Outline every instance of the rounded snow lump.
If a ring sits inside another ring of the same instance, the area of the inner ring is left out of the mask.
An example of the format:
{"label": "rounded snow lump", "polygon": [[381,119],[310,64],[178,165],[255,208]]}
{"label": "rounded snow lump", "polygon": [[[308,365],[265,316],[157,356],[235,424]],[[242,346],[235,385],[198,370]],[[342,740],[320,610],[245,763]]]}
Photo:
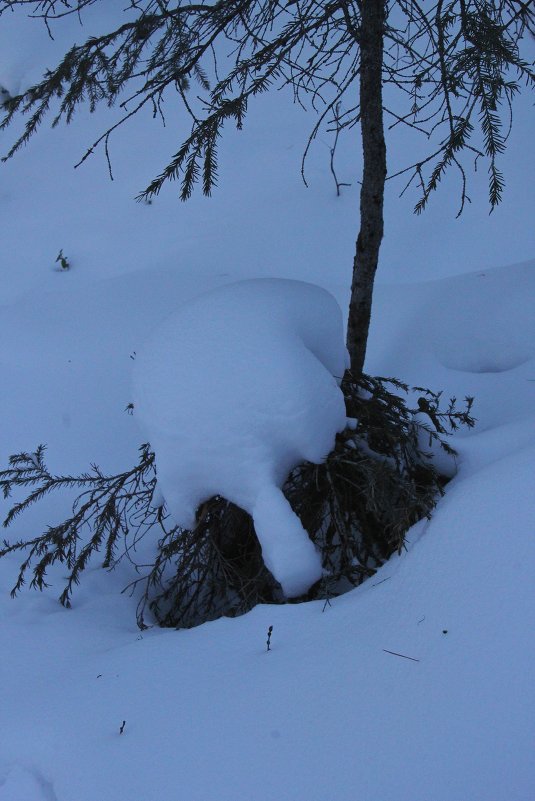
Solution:
{"label": "rounded snow lump", "polygon": [[332,449],[336,436],[346,425],[345,403],[339,384],[348,363],[341,310],[329,292],[306,282],[273,278],[242,281],[213,290],[192,300],[164,321],[136,356],[134,382],[134,413],[148,437],[156,456],[158,486],[175,521],[184,528],[193,528],[198,505],[218,494],[251,513],[266,565],[290,598],[303,593],[322,575],[321,558],[280,489],[291,470],[304,460],[320,463]]}

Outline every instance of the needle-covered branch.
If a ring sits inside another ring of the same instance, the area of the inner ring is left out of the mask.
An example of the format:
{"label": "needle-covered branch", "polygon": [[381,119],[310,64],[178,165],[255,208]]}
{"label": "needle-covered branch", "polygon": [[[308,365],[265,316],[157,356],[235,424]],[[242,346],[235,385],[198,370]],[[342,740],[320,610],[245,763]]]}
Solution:
{"label": "needle-covered branch", "polygon": [[[50,569],[58,563],[67,568],[67,578],[58,600],[69,608],[72,594],[93,557],[101,556],[103,567],[110,569],[128,558],[136,575],[128,588],[139,596],[138,624],[144,628],[148,610],[160,625],[187,627],[221,616],[242,614],[258,603],[281,602],[281,589],[264,564],[251,516],[222,497],[209,498],[197,511],[196,527],[188,531],[172,524],[157,496],[155,459],[147,443],[140,448],[139,462],[133,468],[115,475],[105,475],[96,465],[80,476],[55,476],[46,468],[43,445],[34,453],[13,454],[6,469],[0,471],[0,486],[5,500],[14,492],[29,491],[23,500],[16,502],[6,515],[5,527],[48,494],[74,488],[81,491],[65,520],[30,538],[0,544],[0,556],[24,554],[12,592],[15,596],[29,579],[30,588],[42,590],[48,586]],[[344,385],[348,414],[359,420],[356,429],[346,429],[323,464],[304,463],[291,473],[284,487],[285,494],[322,555],[325,576],[306,597],[330,597],[360,583],[402,545],[408,528],[418,519],[430,515],[447,479],[434,468],[430,453],[436,446],[453,458],[454,452],[445,437],[461,425],[472,427],[471,399],[459,410],[454,399],[442,410],[440,395],[418,387],[417,409],[410,409],[407,399],[414,394],[400,381],[362,376],[356,380],[348,376]],[[138,564],[135,557],[144,536],[146,563]]]}
{"label": "needle-covered branch", "polygon": [[[197,180],[208,195],[217,183],[217,141],[228,121],[241,128],[251,100],[272,87],[291,86],[295,102],[314,107],[319,114],[346,105],[345,128],[350,129],[362,116],[355,80],[359,77],[363,27],[362,4],[348,0],[298,0],[282,4],[275,0],[237,0],[233,2],[191,3],[166,0],[136,0],[124,9],[124,21],[111,31],[70,48],[58,65],[45,73],[41,81],[5,101],[4,129],[22,115],[27,121],[5,157],[9,158],[27,143],[47,116],[56,124],[70,121],[80,104],[117,106],[121,115],[86,152],[82,162],[101,143],[108,145],[109,134],[147,106],[155,116],[163,115],[163,100],[168,92],[176,92],[186,116],[191,119],[192,131],[157,177],[139,195],[144,198],[158,193],[167,181],[180,180],[182,199],[189,197]],[[391,110],[398,122],[432,140],[430,148],[414,165],[397,164],[391,173],[409,172],[423,189],[415,210],[422,211],[449,166],[459,170],[464,201],[467,168],[460,159],[465,152],[471,158],[475,151],[488,157],[490,206],[498,204],[503,192],[503,177],[497,162],[509,134],[511,102],[524,81],[533,82],[533,70],[519,53],[525,33],[534,27],[531,6],[518,0],[443,0],[431,6],[399,0],[385,6],[384,49],[381,68],[383,85],[392,84],[398,91],[399,106]],[[103,0],[0,0],[0,16],[19,7],[46,21],[52,31],[66,15],[79,14]],[[204,96],[188,91],[195,82]]]}

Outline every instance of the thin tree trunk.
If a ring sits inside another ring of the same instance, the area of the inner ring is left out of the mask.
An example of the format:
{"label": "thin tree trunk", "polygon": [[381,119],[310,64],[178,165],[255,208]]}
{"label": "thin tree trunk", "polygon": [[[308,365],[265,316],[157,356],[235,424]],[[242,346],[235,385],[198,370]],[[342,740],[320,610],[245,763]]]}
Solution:
{"label": "thin tree trunk", "polygon": [[386,149],[383,124],[382,77],[384,30],[386,16],[386,0],[363,0],[360,36],[361,63],[360,70],[360,104],[363,157],[363,176],[360,199],[361,226],[357,241],[354,261],[347,334],[347,342],[351,363],[351,371],[355,377],[360,375],[364,365],[371,312],[373,287],[383,233],[383,208],[386,173]]}

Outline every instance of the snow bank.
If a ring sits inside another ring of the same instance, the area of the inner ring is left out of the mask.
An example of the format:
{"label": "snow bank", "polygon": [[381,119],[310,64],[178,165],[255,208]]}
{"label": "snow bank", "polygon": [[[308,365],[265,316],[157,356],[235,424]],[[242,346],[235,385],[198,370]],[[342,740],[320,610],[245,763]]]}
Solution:
{"label": "snow bank", "polygon": [[159,486],[175,520],[186,529],[194,525],[197,506],[217,493],[252,514],[266,564],[289,597],[304,593],[321,575],[321,559],[280,489],[289,472],[302,461],[321,462],[333,447],[335,437],[346,425],[345,403],[338,384],[349,361],[343,338],[342,314],[334,298],[322,288],[302,282],[280,279],[258,279],[236,283],[202,295],[167,319],[137,356],[134,379],[134,405],[136,417],[146,431],[156,455]]}

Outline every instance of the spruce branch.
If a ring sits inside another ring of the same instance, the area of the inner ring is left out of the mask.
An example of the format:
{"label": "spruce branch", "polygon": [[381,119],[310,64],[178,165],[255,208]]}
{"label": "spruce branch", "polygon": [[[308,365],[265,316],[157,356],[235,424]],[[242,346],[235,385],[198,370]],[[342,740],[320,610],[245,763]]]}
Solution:
{"label": "spruce branch", "polygon": [[[265,566],[251,516],[220,496],[209,499],[197,510],[196,526],[188,531],[170,523],[164,506],[155,500],[157,463],[148,443],[140,446],[138,463],[130,469],[114,475],[105,474],[96,464],[79,476],[56,476],[48,469],[42,444],[34,453],[23,452],[10,456],[8,468],[0,471],[0,488],[5,499],[22,490],[28,494],[9,509],[3,526],[8,526],[19,516],[50,493],[72,488],[80,490],[66,519],[32,538],[2,543],[0,557],[16,553],[24,554],[12,592],[15,596],[28,582],[31,589],[46,589],[50,568],[63,563],[69,575],[58,600],[69,608],[72,595],[91,559],[100,553],[103,567],[110,570],[126,558],[138,575],[125,589],[138,595],[137,621],[145,629],[147,610],[160,625],[187,627],[221,616],[242,614],[258,603],[279,603],[283,599],[278,585]],[[338,436],[335,447],[322,464],[303,463],[288,476],[283,489],[291,505],[322,554],[325,577],[303,598],[330,598],[367,579],[393,552],[403,550],[406,532],[419,519],[430,516],[447,480],[438,474],[418,441],[423,430],[430,444],[437,443],[449,453],[455,454],[445,437],[460,426],[474,426],[471,397],[459,408],[454,397],[444,406],[441,394],[421,387],[411,388],[396,378],[354,377],[347,373],[343,382],[348,416],[359,421]],[[153,544],[154,557],[147,565],[139,565],[134,554],[138,543],[148,534]],[[415,423],[416,411],[427,413],[429,424]],[[418,392],[417,409],[412,409],[407,400]]]}
{"label": "spruce branch", "polygon": [[[362,40],[362,4],[351,0],[298,0],[284,5],[275,0],[199,3],[136,0],[128,5],[126,21],[112,30],[73,46],[35,85],[23,89],[18,96],[2,98],[2,130],[20,117],[26,124],[3,158],[10,158],[28,142],[48,115],[54,125],[71,121],[83,102],[93,111],[100,105],[117,106],[120,115],[81,156],[80,165],[102,145],[111,174],[109,137],[146,107],[163,120],[163,102],[169,92],[175,93],[193,128],[167,164],[138,196],[144,199],[158,193],[167,181],[179,181],[181,199],[189,199],[197,182],[208,195],[217,184],[217,142],[227,121],[242,127],[251,100],[272,87],[290,89],[295,103],[318,114],[304,149],[302,175],[309,147],[333,110],[350,97],[349,110],[336,119],[336,134],[350,130],[360,119],[361,111],[355,85],[359,79]],[[430,6],[414,0],[395,0],[384,25],[383,83],[392,85],[406,106],[382,109],[393,116],[394,125],[403,124],[425,138],[424,146],[430,150],[411,165],[400,165],[390,176],[408,173],[407,187],[422,188],[415,210],[421,212],[449,169],[459,172],[462,210],[467,200],[468,169],[464,157],[480,151],[472,142],[480,134],[484,143],[481,155],[488,159],[490,208],[502,199],[504,183],[499,161],[511,122],[511,103],[523,83],[534,85],[534,69],[521,55],[524,34],[535,29],[531,5],[520,0],[440,0]],[[21,5],[44,21],[50,31],[64,16],[82,13],[102,0],[0,0],[0,15]],[[206,97],[195,99],[190,88],[196,83]]]}

